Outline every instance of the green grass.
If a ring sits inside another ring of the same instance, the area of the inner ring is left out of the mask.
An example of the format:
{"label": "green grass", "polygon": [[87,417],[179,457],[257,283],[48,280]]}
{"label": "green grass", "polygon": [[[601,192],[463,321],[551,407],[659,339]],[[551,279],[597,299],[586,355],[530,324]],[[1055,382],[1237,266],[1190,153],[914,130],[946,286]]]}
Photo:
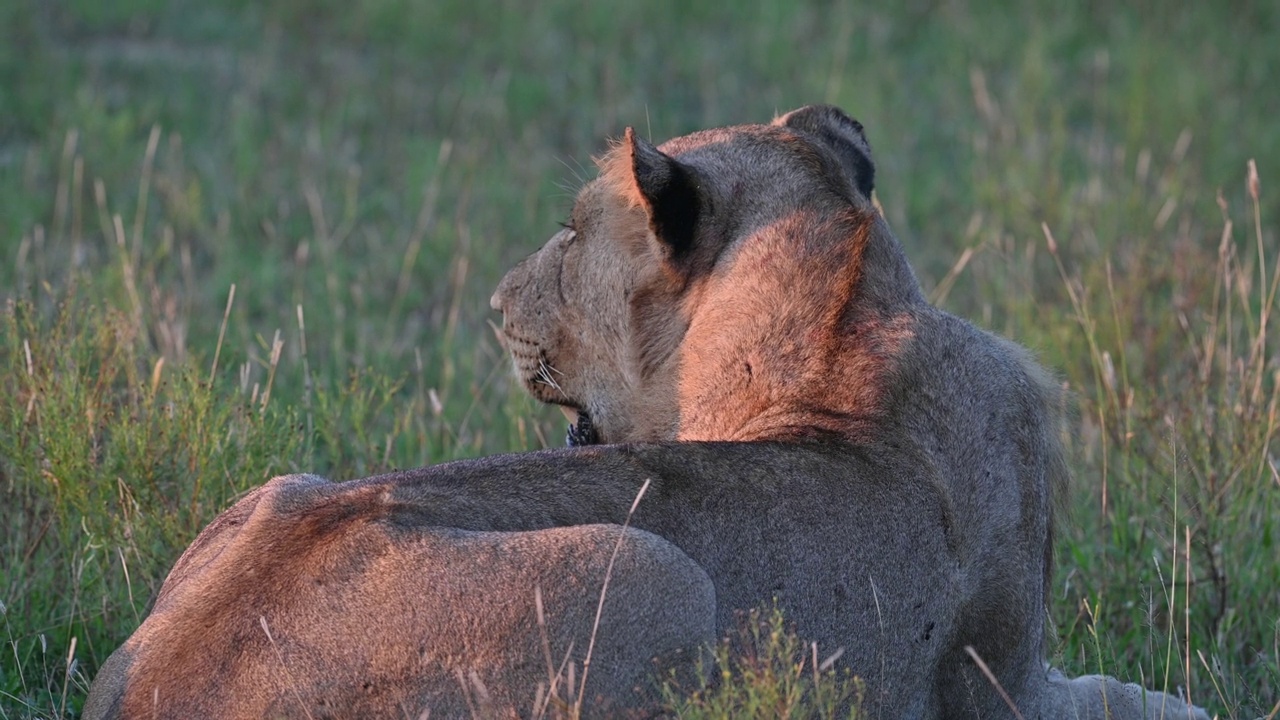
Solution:
{"label": "green grass", "polygon": [[708,720],[728,718],[751,720],[862,718],[859,708],[863,699],[863,685],[858,679],[832,669],[837,656],[819,657],[816,644],[807,645],[789,629],[781,612],[775,609],[754,609],[740,616],[736,633],[719,644],[695,671],[695,677],[688,679],[671,678],[664,688],[664,699],[672,714],[682,720]]}
{"label": "green grass", "polygon": [[[1181,687],[1226,718],[1274,715],[1280,696],[1280,484],[1276,469],[1278,328],[1272,318],[1277,277],[1280,159],[1280,9],[1268,1],[1188,5],[1079,3],[905,2],[885,11],[831,3],[625,4],[411,1],[10,0],[0,4],[0,424],[0,639],[0,717],[70,717],[83,702],[85,680],[136,624],[177,553],[221,507],[273,474],[303,469],[341,478],[560,441],[560,422],[519,395],[491,333],[487,298],[502,272],[552,232],[595,153],[629,124],[657,140],[708,125],[758,121],[807,102],[837,102],[865,124],[878,157],[879,196],[925,287],[946,307],[1031,347],[1062,376],[1079,407],[1069,424],[1076,480],[1061,530],[1054,607],[1056,661],[1072,673],[1105,671],[1155,687]],[[1262,185],[1255,201],[1245,180],[1248,159],[1257,158]]]}

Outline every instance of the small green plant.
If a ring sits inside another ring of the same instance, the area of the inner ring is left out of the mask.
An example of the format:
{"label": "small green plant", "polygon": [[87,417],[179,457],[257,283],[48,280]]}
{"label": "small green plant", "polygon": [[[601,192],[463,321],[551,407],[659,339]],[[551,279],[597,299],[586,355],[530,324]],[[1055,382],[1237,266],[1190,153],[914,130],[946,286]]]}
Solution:
{"label": "small green plant", "polygon": [[767,610],[756,609],[740,616],[738,634],[716,646],[698,667],[692,681],[674,679],[664,687],[664,696],[670,712],[683,720],[758,719],[859,718],[863,687],[859,679],[836,671],[832,667],[840,652],[822,658],[816,645],[806,645],[787,625],[782,613],[776,606]]}

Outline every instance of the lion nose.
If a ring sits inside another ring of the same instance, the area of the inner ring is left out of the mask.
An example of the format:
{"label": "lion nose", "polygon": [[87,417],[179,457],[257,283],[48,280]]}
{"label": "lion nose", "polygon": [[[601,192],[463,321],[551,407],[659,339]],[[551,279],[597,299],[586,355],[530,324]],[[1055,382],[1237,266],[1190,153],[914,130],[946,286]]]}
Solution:
{"label": "lion nose", "polygon": [[506,300],[510,293],[511,277],[511,271],[505,274],[492,295],[489,302],[491,309],[500,312],[505,312],[503,310]]}
{"label": "lion nose", "polygon": [[505,313],[504,308],[508,299],[514,296],[518,296],[522,285],[521,277],[528,259],[527,257],[505,274],[490,299],[490,307],[496,311]]}

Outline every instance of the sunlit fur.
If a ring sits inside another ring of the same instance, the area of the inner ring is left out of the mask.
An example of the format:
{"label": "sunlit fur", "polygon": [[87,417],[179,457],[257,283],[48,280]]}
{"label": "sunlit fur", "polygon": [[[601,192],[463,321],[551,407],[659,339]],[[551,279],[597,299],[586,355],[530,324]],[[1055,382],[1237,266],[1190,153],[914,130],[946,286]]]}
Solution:
{"label": "sunlit fur", "polygon": [[[738,611],[777,604],[800,637],[865,682],[865,718],[1011,718],[1005,694],[1025,718],[1205,718],[1175,698],[1095,676],[1068,680],[1043,665],[1054,499],[1067,478],[1059,437],[1061,392],[1025,350],[927,304],[901,248],[870,199],[874,170],[862,128],[836,108],[809,106],[774,122],[700,132],[653,146],[631,132],[601,160],[602,176],[581,189],[567,228],[508,274],[493,297],[518,376],[538,399],[588,412],[604,445],[487,457],[338,484],[308,475],[277,478],[237,503],[201,533],[166,580],[151,616],[104,666],[90,693],[84,717],[419,717],[452,717],[467,712],[472,677],[484,683],[497,712],[533,715],[537,684],[549,678],[533,600],[540,588],[553,656],[584,667],[584,648],[595,642],[585,715],[654,710],[654,674],[689,667],[699,647],[733,628]],[[599,626],[594,620],[604,576],[613,567]],[[623,521],[640,530],[618,542]]]}

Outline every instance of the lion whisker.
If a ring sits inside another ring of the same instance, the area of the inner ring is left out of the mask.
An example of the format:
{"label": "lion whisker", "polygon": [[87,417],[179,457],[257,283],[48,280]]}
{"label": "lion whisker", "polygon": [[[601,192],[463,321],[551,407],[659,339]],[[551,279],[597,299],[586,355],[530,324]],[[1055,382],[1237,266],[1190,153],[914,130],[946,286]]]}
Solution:
{"label": "lion whisker", "polygon": [[555,379],[551,377],[551,373],[554,369],[544,359],[540,359],[536,378],[545,384],[551,387],[557,391],[563,393],[563,389]]}

